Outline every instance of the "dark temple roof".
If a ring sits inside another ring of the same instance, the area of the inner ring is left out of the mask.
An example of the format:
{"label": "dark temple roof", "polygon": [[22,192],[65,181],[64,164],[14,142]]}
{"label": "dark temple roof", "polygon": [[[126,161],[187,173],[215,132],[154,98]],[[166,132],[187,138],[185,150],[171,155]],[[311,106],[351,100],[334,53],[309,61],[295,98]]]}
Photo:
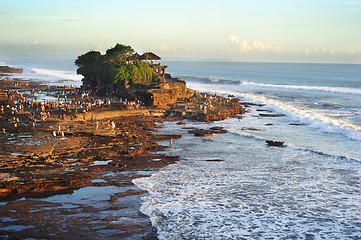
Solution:
{"label": "dark temple roof", "polygon": [[161,60],[161,58],[155,54],[151,52],[147,52],[145,53],[142,55],[141,55],[139,59],[142,60]]}
{"label": "dark temple roof", "polygon": [[135,61],[141,58],[140,57],[140,56],[137,52],[131,56],[127,58],[127,61]]}

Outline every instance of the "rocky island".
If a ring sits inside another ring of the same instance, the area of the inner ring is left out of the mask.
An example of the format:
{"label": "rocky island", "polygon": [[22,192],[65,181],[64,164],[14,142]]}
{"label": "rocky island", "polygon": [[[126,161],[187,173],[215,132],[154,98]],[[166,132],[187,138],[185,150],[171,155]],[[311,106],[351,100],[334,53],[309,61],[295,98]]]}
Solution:
{"label": "rocky island", "polygon": [[[176,121],[184,125],[183,119],[198,121],[216,121],[244,113],[244,108],[238,99],[197,92],[186,87],[186,82],[165,73],[166,67],[154,62],[161,60],[158,56],[149,52],[139,55],[129,46],[118,44],[103,55],[93,50],[78,57],[75,62],[78,67],[78,74],[84,75],[82,88],[56,87],[20,80],[0,79],[0,131],[0,202],[0,216],[13,219],[8,221],[2,221],[3,226],[24,225],[31,225],[36,227],[13,232],[5,228],[0,230],[0,234],[9,236],[13,239],[31,237],[36,238],[59,239],[69,238],[69,232],[75,240],[82,238],[91,239],[96,238],[99,228],[109,231],[108,239],[136,236],[146,239],[156,239],[156,235],[147,217],[139,213],[140,200],[130,206],[120,199],[127,197],[139,197],[147,192],[132,189],[120,192],[111,193],[106,206],[99,209],[77,205],[76,215],[72,209],[51,211],[46,208],[56,209],[57,204],[39,200],[57,194],[71,193],[78,189],[89,187],[129,187],[133,185],[131,180],[144,175],[141,171],[153,171],[178,160],[179,156],[168,156],[156,152],[167,147],[158,144],[158,140],[170,140],[182,137],[181,135],[160,135],[155,132],[162,121]],[[129,208],[132,216],[140,221],[136,223],[122,223],[114,226],[112,216],[99,214],[107,209],[124,209]],[[226,130],[216,129],[192,129],[190,133],[201,136],[227,132]],[[50,100],[36,101],[39,93],[46,93]],[[59,226],[58,221],[64,222]]]}

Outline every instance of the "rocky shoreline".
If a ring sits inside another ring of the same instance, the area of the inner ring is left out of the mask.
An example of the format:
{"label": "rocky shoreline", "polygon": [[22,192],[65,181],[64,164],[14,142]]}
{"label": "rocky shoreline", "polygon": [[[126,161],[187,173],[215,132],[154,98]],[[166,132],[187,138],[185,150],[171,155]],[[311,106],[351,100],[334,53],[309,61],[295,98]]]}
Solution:
{"label": "rocky shoreline", "polygon": [[[73,93],[71,89],[55,90],[45,85],[19,80],[9,80],[1,79],[0,102],[5,107],[0,116],[0,122],[2,126],[0,156],[0,203],[1,221],[0,236],[7,236],[11,239],[19,239],[31,237],[53,239],[117,239],[121,238],[156,239],[156,234],[148,218],[142,214],[139,209],[141,204],[140,197],[146,193],[133,187],[132,179],[144,176],[178,160],[179,156],[169,156],[156,153],[171,145],[172,139],[180,138],[182,135],[156,135],[156,129],[162,121],[180,121],[187,119],[198,121],[214,121],[244,113],[244,108],[237,99],[223,97],[195,92],[192,96],[179,100],[173,105],[162,107],[147,107],[140,104],[130,104],[114,100],[101,106],[85,110],[60,107],[45,109],[41,106],[34,107],[26,104],[20,109],[14,109],[21,100],[35,98],[37,92],[43,91],[50,95]],[[56,197],[66,193],[76,193],[83,189],[94,188],[105,189],[116,187],[120,189],[108,195],[105,208],[91,208],[78,204],[75,212],[70,208],[61,208],[52,202],[41,200],[52,196]],[[128,209],[128,213],[116,217],[121,223],[114,225],[114,219],[108,214],[102,217],[100,213],[108,209]],[[83,96],[79,94],[72,100],[86,102],[97,100],[95,96]],[[206,130],[197,130],[203,133],[222,133],[222,129]],[[161,140],[169,140],[169,146],[162,146],[157,143]],[[134,200],[135,204],[125,204],[128,198],[135,198],[139,200]],[[138,220],[125,222],[120,220],[130,217]],[[42,112],[50,112],[45,121]],[[69,211],[61,214],[63,218],[55,214],[66,210]],[[22,226],[15,231],[11,226]],[[48,207],[55,211],[47,211]],[[65,223],[57,224],[57,220]],[[53,230],[49,231],[50,224]]]}

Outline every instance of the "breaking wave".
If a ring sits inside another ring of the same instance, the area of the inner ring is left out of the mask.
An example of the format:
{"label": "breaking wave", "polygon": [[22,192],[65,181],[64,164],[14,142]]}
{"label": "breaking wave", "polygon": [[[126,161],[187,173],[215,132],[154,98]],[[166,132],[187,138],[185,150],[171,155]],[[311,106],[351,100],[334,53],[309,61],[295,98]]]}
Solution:
{"label": "breaking wave", "polygon": [[313,86],[293,85],[276,85],[272,84],[256,83],[252,82],[242,81],[242,84],[245,85],[256,86],[270,88],[290,89],[299,90],[313,91],[330,92],[348,94],[354,94],[361,95],[361,89],[359,88],[336,87],[320,86]]}
{"label": "breaking wave", "polygon": [[274,112],[281,113],[286,115],[294,121],[306,124],[312,128],[321,130],[322,132],[343,134],[349,138],[354,140],[361,141],[361,126],[354,124],[342,119],[337,119],[327,115],[320,112],[316,109],[312,109],[300,106],[295,104],[289,103],[276,99],[272,99],[265,96],[262,96],[250,93],[245,93],[239,92],[234,89],[215,89],[211,86],[202,84],[191,84],[192,88],[201,91],[209,92],[227,96],[227,95],[231,94],[237,97],[242,97],[251,101],[262,104],[267,104]]}
{"label": "breaking wave", "polygon": [[32,68],[32,72],[43,75],[51,77],[55,77],[61,79],[71,80],[76,81],[80,81],[82,80],[82,76],[80,75],[78,75],[69,71],[59,70],[52,70],[40,68]]}
{"label": "breaking wave", "polygon": [[346,94],[350,94],[361,95],[361,88],[338,87],[322,86],[295,85],[275,84],[259,83],[243,80],[233,80],[215,77],[210,77],[206,78],[189,76],[179,76],[181,78],[192,81],[205,83],[218,84],[238,84],[243,86],[258,87],[264,88],[283,89],[313,91],[328,92]]}

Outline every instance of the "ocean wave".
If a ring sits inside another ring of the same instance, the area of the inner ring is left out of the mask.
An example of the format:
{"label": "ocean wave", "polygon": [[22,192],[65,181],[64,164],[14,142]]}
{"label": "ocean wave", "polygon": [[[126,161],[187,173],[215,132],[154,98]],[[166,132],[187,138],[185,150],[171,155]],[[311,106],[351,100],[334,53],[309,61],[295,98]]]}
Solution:
{"label": "ocean wave", "polygon": [[[338,227],[340,222],[351,222],[347,227],[349,236],[355,237],[359,232],[359,226],[354,224],[360,215],[357,199],[352,192],[358,189],[358,184],[343,184],[346,180],[338,181],[339,175],[336,171],[344,171],[357,180],[358,175],[348,170],[347,166],[341,167],[345,164],[336,160],[333,167],[329,160],[317,155],[296,153],[293,149],[288,148],[281,152],[282,157],[273,155],[264,160],[262,154],[255,154],[251,151],[246,151],[247,156],[240,161],[236,158],[228,157],[225,164],[211,164],[207,162],[198,160],[203,159],[206,152],[200,151],[175,164],[170,165],[149,177],[134,179],[133,183],[149,192],[149,196],[143,198],[144,202],[141,208],[142,212],[150,217],[153,226],[157,228],[159,239],[260,239],[268,238],[273,239],[281,239],[289,237],[291,231],[294,238],[301,238],[304,233],[313,233],[314,238],[319,239],[330,237],[336,239],[344,239],[344,230]],[[355,220],[347,219],[348,215],[356,216]],[[272,153],[277,153],[277,149],[271,149]],[[331,204],[324,204],[326,199]],[[215,157],[226,157],[221,155]]]}
{"label": "ocean wave", "polygon": [[338,87],[324,86],[319,86],[297,85],[274,84],[259,83],[243,80],[234,80],[217,77],[209,76],[211,77],[204,77],[184,76],[179,76],[180,78],[188,80],[206,83],[217,84],[239,84],[243,86],[250,86],[266,88],[286,89],[299,90],[312,91],[329,92],[347,94],[352,94],[361,95],[361,88]]}
{"label": "ocean wave", "polygon": [[[295,144],[289,143],[285,143],[284,147],[289,147],[295,150],[310,152],[315,154],[333,158],[360,162],[361,160],[358,160],[354,158],[341,155],[327,153],[323,151],[313,149],[309,147],[303,147]],[[239,131],[236,129],[228,129],[230,133],[236,135],[257,140],[258,141],[265,142],[270,139],[268,138],[251,132],[245,131]]]}
{"label": "ocean wave", "polygon": [[76,81],[81,81],[83,77],[80,75],[78,75],[69,71],[59,70],[54,70],[39,68],[32,68],[31,71],[37,74],[43,75],[51,77],[55,77],[61,79],[71,80]]}
{"label": "ocean wave", "polygon": [[[310,147],[304,147],[289,143],[285,143],[284,147],[292,148],[293,149],[299,151],[308,152],[319,155],[336,159],[345,160],[350,161],[361,162],[361,160],[356,159],[354,158],[341,155],[327,153],[325,152],[309,148]],[[245,131],[235,131],[231,129],[228,129],[230,134],[231,134],[243,137],[255,139],[255,140],[266,143],[267,139],[268,141],[270,139]]]}
{"label": "ocean wave", "polygon": [[258,104],[265,104],[273,111],[277,113],[284,114],[289,117],[293,121],[308,125],[310,128],[318,129],[323,132],[331,133],[335,133],[344,135],[353,140],[361,141],[361,126],[351,123],[343,119],[337,119],[325,114],[324,114],[317,109],[304,108],[300,105],[296,105],[291,103],[287,103],[277,99],[272,99],[261,95],[257,95],[250,93],[243,93],[239,92],[235,89],[230,89],[224,88],[216,89],[211,85],[207,87],[207,85],[192,84],[191,87],[196,90],[219,94],[222,95],[227,96],[230,94],[239,97],[244,98],[248,101],[254,102]]}
{"label": "ocean wave", "polygon": [[343,119],[337,119],[323,113],[315,109],[304,108],[300,105],[295,105],[290,103],[286,103],[280,100],[272,99],[262,96],[257,96],[253,94],[242,94],[242,96],[247,98],[254,99],[261,103],[266,104],[275,112],[284,114],[291,118],[293,121],[305,124],[312,128],[321,130],[322,132],[342,134],[353,140],[361,141],[361,126],[351,123]]}
{"label": "ocean wave", "polygon": [[225,84],[238,84],[241,82],[237,80],[233,80],[222,78],[216,77],[210,76],[212,77],[197,77],[184,75],[182,76],[176,76],[182,79],[198,82],[207,83]]}
{"label": "ocean wave", "polygon": [[339,87],[319,86],[315,86],[295,85],[281,85],[273,84],[257,83],[245,81],[242,81],[241,85],[247,85],[264,87],[271,88],[291,89],[298,90],[314,91],[329,92],[339,93],[352,94],[361,95],[361,88],[355,88]]}

